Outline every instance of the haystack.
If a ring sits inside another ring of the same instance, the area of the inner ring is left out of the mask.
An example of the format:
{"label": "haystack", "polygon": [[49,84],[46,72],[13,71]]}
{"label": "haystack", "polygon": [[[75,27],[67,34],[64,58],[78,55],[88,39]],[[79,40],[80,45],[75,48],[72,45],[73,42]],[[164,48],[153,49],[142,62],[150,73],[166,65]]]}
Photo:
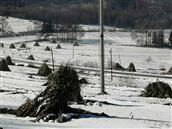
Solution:
{"label": "haystack", "polygon": [[163,82],[162,82],[158,81],[160,82],[155,82],[148,85],[145,89],[145,91],[140,95],[146,97],[150,97],[165,98],[172,98],[172,91],[171,87],[167,84]]}
{"label": "haystack", "polygon": [[39,69],[37,74],[41,76],[48,76],[52,71],[51,70],[46,63],[43,63],[41,67]]}
{"label": "haystack", "polygon": [[14,44],[10,44],[9,48],[11,49],[15,49],[16,48]]}
{"label": "haystack", "polygon": [[44,50],[46,51],[50,51],[51,50],[48,45]]}
{"label": "haystack", "polygon": [[7,56],[5,60],[6,60],[7,65],[14,65],[14,62],[13,64],[12,60],[10,56]]}
{"label": "haystack", "polygon": [[128,66],[127,71],[132,72],[136,72],[136,71],[135,67],[133,63],[130,63],[129,68]]}
{"label": "haystack", "polygon": [[26,48],[26,46],[23,42],[20,46],[20,48]]}
{"label": "haystack", "polygon": [[167,74],[171,74],[172,76],[172,66],[167,73]]}
{"label": "haystack", "polygon": [[126,69],[124,68],[118,63],[116,63],[113,67],[112,65],[112,69],[117,70],[124,71]]}
{"label": "haystack", "polygon": [[31,60],[35,60],[33,56],[34,55],[30,55],[27,59]]}
{"label": "haystack", "polygon": [[37,42],[35,42],[34,46],[39,46],[41,45]]}
{"label": "haystack", "polygon": [[80,85],[77,72],[73,69],[69,67],[65,66],[61,66],[49,79],[49,83],[50,82],[47,88],[34,99],[33,100],[29,100],[24,104],[18,108],[17,112],[17,116],[24,117],[28,116],[32,117],[43,118],[48,115],[53,114],[54,117],[57,118],[63,113],[71,113],[72,110],[71,109],[68,105],[69,102],[75,102],[82,101],[82,98],[80,92]]}
{"label": "haystack", "polygon": [[56,48],[57,49],[61,49],[61,45],[59,43]]}
{"label": "haystack", "polygon": [[10,68],[9,70],[8,64],[7,64],[5,59],[2,59],[0,62],[0,71],[10,71]]}

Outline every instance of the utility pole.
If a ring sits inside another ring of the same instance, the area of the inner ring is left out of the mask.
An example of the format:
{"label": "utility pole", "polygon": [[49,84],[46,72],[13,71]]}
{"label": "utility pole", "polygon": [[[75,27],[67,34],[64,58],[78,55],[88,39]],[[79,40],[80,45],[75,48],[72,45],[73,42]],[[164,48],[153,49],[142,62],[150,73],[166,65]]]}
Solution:
{"label": "utility pole", "polygon": [[55,73],[54,62],[53,49],[51,47],[51,51],[52,61],[53,72]]}
{"label": "utility pole", "polygon": [[73,43],[73,60],[74,58],[74,47],[75,45]]}
{"label": "utility pole", "polygon": [[100,49],[101,55],[100,53],[101,57],[101,65],[100,76],[101,90],[101,94],[105,94],[105,88],[104,84],[105,86],[104,81],[104,30],[103,23],[104,25],[103,20],[103,0],[100,0],[100,4],[99,2],[100,6],[100,45],[101,51]]}
{"label": "utility pole", "polygon": [[112,73],[112,49],[111,47],[109,53],[110,51],[110,57],[111,69],[111,82],[113,80]]}

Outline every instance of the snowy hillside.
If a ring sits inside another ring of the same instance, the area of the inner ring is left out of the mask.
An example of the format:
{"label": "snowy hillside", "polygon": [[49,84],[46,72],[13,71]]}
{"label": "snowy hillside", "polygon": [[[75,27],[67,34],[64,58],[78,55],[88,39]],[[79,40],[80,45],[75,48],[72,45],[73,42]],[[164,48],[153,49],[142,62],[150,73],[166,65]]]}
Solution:
{"label": "snowy hillside", "polygon": [[6,18],[5,18],[8,23],[9,28],[10,26],[11,31],[16,33],[23,32],[38,30],[40,30],[40,28],[41,22],[28,20],[22,19],[12,17],[8,17]]}

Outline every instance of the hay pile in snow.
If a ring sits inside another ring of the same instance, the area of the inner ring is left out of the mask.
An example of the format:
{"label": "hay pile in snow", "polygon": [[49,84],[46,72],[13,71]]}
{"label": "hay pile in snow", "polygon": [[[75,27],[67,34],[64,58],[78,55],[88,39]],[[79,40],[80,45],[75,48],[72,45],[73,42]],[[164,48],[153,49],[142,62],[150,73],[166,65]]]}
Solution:
{"label": "hay pile in snow", "polygon": [[26,48],[26,46],[23,42],[20,47],[21,48]]}
{"label": "hay pile in snow", "polygon": [[39,69],[37,75],[43,76],[47,76],[52,73],[52,71],[48,66],[46,63],[43,63],[41,67]]}
{"label": "hay pile in snow", "polygon": [[46,51],[50,51],[51,50],[48,45],[44,50]]}
{"label": "hay pile in snow", "polygon": [[5,59],[2,59],[0,62],[0,71],[10,71],[10,70],[7,63]]}
{"label": "hay pile in snow", "polygon": [[34,55],[30,55],[27,59],[31,60],[35,60],[33,56]]}
{"label": "hay pile in snow", "polygon": [[24,117],[28,116],[42,118],[43,116],[47,116],[49,114],[55,114],[53,115],[60,117],[58,116],[62,113],[67,113],[71,112],[71,108],[68,105],[69,102],[78,102],[82,101],[82,99],[80,91],[80,87],[79,78],[77,72],[73,69],[67,66],[61,66],[56,72],[49,77],[49,83],[47,88],[34,99],[33,100],[29,100],[24,104],[18,108],[17,112],[17,116]]}
{"label": "hay pile in snow", "polygon": [[35,42],[34,46],[39,46],[41,45],[37,42]]}
{"label": "hay pile in snow", "polygon": [[116,63],[116,64],[112,66],[113,71],[114,70],[118,70],[123,71],[126,69],[124,68],[118,63]]}
{"label": "hay pile in snow", "polygon": [[172,76],[172,66],[167,73],[167,74],[171,74]]}
{"label": "hay pile in snow", "polygon": [[59,43],[56,48],[57,49],[61,49],[61,45]]}
{"label": "hay pile in snow", "polygon": [[130,63],[129,68],[128,66],[127,71],[132,72],[136,72],[136,71],[135,67],[133,63]]}
{"label": "hay pile in snow", "polygon": [[145,91],[140,95],[146,97],[150,97],[165,98],[172,98],[172,91],[171,87],[167,84],[163,82],[156,82],[149,84],[145,89]]}
{"label": "hay pile in snow", "polygon": [[7,56],[5,60],[6,60],[7,65],[14,65],[14,62],[13,64],[12,60],[10,56]]}
{"label": "hay pile in snow", "polygon": [[16,48],[14,44],[10,44],[9,48],[11,49],[15,49]]}

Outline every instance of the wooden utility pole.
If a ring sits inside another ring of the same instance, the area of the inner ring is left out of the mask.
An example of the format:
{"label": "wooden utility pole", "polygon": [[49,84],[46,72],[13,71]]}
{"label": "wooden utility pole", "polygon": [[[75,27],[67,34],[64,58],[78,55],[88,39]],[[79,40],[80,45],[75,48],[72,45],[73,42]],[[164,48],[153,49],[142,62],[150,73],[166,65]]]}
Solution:
{"label": "wooden utility pole", "polygon": [[111,69],[111,82],[113,80],[112,73],[112,61],[113,63],[112,58],[112,49],[111,47],[109,53],[110,51],[110,57]]}
{"label": "wooden utility pole", "polygon": [[73,43],[73,60],[74,58],[74,47],[75,45]]}
{"label": "wooden utility pole", "polygon": [[54,60],[53,51],[51,47],[51,51],[52,63],[53,71],[55,74],[54,62]]}
{"label": "wooden utility pole", "polygon": [[101,90],[101,94],[105,94],[105,90],[104,77],[104,28],[103,23],[104,25],[103,20],[103,6],[104,8],[103,4],[103,0],[100,0],[100,4],[99,2],[100,6],[100,46],[101,50],[100,51],[101,55],[100,53],[101,59],[100,58],[101,62],[101,66],[100,73],[100,78]]}

